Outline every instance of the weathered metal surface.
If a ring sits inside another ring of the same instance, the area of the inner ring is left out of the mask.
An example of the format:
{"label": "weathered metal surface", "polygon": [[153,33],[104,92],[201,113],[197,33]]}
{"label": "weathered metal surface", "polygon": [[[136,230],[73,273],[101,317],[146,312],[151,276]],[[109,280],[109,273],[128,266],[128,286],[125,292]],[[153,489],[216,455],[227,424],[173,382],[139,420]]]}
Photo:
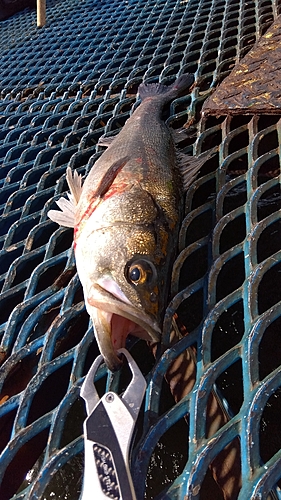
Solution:
{"label": "weathered metal surface", "polygon": [[224,114],[250,114],[257,113],[262,114],[281,113],[281,16],[279,16],[269,29],[258,41],[248,54],[234,68],[230,74],[208,99],[203,106],[202,112],[207,115],[214,114],[218,116]]}

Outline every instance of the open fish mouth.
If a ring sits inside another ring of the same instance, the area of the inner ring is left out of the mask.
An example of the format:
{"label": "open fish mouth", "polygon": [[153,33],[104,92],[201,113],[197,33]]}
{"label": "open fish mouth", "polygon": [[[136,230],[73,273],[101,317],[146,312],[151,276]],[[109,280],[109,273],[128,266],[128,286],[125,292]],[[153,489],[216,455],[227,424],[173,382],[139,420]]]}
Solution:
{"label": "open fish mouth", "polygon": [[98,284],[94,284],[91,288],[90,294],[86,299],[86,306],[95,327],[96,338],[101,352],[104,358],[106,364],[111,371],[116,371],[122,366],[122,362],[116,352],[120,347],[125,347],[127,336],[130,334],[150,342],[159,342],[161,331],[156,321],[152,320],[148,314],[132,305],[122,292],[121,298],[116,296]]}

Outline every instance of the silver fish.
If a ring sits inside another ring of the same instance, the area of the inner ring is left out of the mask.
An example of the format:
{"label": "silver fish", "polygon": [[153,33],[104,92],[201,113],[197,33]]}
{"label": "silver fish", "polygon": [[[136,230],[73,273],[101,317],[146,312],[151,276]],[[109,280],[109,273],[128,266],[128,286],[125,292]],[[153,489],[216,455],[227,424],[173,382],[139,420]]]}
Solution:
{"label": "silver fish", "polygon": [[82,187],[81,176],[67,168],[67,180],[71,192],[69,199],[61,198],[57,203],[62,211],[51,210],[48,214],[51,219],[62,225],[74,228],[74,241],[77,269],[83,288],[87,311],[92,319],[99,348],[110,370],[117,370],[122,364],[115,351],[125,345],[127,335],[131,334],[151,342],[159,341],[169,289],[171,270],[177,246],[177,238],[182,215],[184,191],[196,177],[198,171],[207,158],[205,153],[198,158],[180,155],[177,151],[172,132],[162,118],[163,108],[171,101],[185,92],[193,81],[192,75],[182,75],[170,87],[159,84],[141,84],[138,91],[142,101],[117,136],[110,140],[102,139],[100,144],[108,146],[92,168]]}

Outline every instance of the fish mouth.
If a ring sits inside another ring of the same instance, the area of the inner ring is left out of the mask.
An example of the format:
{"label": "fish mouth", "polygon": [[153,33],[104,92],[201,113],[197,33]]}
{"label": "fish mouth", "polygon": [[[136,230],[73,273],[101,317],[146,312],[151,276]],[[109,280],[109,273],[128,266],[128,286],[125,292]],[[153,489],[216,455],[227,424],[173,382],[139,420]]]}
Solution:
{"label": "fish mouth", "polygon": [[[152,320],[150,316],[143,311],[138,309],[130,302],[119,288],[115,284],[114,294],[99,284],[94,284],[91,288],[91,292],[86,301],[86,307],[92,319],[95,329],[97,342],[101,353],[109,370],[116,371],[122,367],[122,361],[118,356],[116,351],[125,346],[127,337],[130,334],[150,342],[159,342],[161,331],[156,321]],[[121,292],[116,291],[116,287]]]}

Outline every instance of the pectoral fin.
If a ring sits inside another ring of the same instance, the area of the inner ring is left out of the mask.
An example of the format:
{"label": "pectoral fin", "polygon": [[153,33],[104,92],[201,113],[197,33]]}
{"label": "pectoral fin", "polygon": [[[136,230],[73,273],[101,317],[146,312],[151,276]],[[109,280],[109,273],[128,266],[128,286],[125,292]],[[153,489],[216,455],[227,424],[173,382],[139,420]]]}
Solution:
{"label": "pectoral fin", "polygon": [[80,198],[82,190],[82,177],[75,170],[73,175],[69,166],[66,172],[66,178],[71,194],[68,194],[68,199],[61,197],[56,203],[61,210],[50,210],[47,214],[50,219],[62,226],[74,228],[75,223],[75,219],[76,207]]}
{"label": "pectoral fin", "polygon": [[110,188],[118,174],[126,164],[128,162],[129,158],[128,156],[125,156],[112,164],[105,173],[103,177],[101,178],[100,182],[95,191],[93,194],[93,199],[96,198],[100,198],[104,196]]}
{"label": "pectoral fin", "polygon": [[50,210],[47,214],[50,219],[62,226],[69,227],[74,227],[74,225],[75,211],[76,207],[72,200],[70,198],[69,200],[65,198],[60,198],[56,203],[59,207],[62,210]]}
{"label": "pectoral fin", "polygon": [[66,171],[66,179],[72,196],[76,205],[78,204],[81,195],[82,189],[82,176],[78,174],[76,170],[75,170],[73,175],[70,167],[68,167]]}

